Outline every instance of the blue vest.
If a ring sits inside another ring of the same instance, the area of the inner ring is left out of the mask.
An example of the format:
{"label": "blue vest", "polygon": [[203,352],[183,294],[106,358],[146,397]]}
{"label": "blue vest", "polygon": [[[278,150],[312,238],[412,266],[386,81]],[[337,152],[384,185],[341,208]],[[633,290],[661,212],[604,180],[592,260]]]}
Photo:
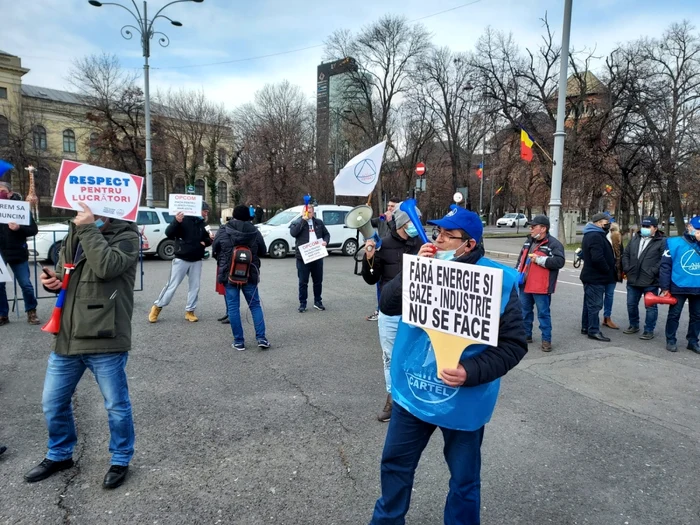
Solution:
{"label": "blue vest", "polygon": [[696,243],[690,243],[682,236],[670,237],[666,240],[667,246],[672,262],[672,270],[671,281],[676,288],[685,289],[696,289],[700,287],[700,246]]}
{"label": "blue vest", "polygon": [[[444,428],[469,431],[477,430],[486,424],[490,419],[496,404],[500,385],[500,379],[474,387],[450,387],[439,379],[434,352],[427,333],[422,329],[400,321],[392,353],[391,375],[393,400],[417,418]],[[517,271],[483,257],[476,263],[480,266],[503,269],[503,285],[501,305],[502,315],[517,283],[518,276]],[[462,353],[460,361],[483,352],[488,346],[481,344],[468,346]]]}

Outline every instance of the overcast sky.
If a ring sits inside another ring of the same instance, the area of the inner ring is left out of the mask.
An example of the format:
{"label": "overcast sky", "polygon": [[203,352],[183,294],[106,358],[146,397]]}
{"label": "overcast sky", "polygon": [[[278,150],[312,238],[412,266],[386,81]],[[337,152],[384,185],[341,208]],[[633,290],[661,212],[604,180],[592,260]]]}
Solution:
{"label": "overcast sky", "polygon": [[[172,27],[165,19],[156,25],[172,39],[170,46],[164,49],[153,43],[151,56],[152,83],[156,88],[179,87],[203,89],[210,98],[223,102],[230,108],[251,100],[255,91],[266,84],[287,79],[300,86],[313,98],[315,91],[315,68],[323,58],[323,42],[332,31],[344,28],[354,31],[388,13],[404,16],[410,20],[420,20],[433,35],[433,42],[460,51],[470,50],[487,26],[513,34],[522,47],[536,47],[542,31],[541,19],[546,12],[560,40],[564,0],[483,0],[464,6],[470,0],[356,0],[345,2],[333,0],[205,0],[201,3],[184,2],[170,7],[164,13],[183,23],[182,28]],[[0,11],[5,22],[0,38],[0,50],[22,57],[23,66],[32,69],[23,79],[24,83],[67,90],[66,76],[72,60],[93,53],[116,53],[126,67],[140,68],[142,61],[139,42],[122,40],[119,28],[133,21],[128,12],[115,6],[91,7],[86,0],[0,0]],[[671,23],[686,20],[700,27],[700,1],[694,0],[574,0],[572,31],[572,45],[576,48],[594,48],[602,55],[613,49],[616,44],[644,36],[659,36]],[[166,4],[166,0],[150,0],[149,15]],[[201,65],[235,60],[231,63],[207,66]],[[132,8],[131,0],[120,0]],[[279,55],[265,58],[254,58],[271,54]]]}

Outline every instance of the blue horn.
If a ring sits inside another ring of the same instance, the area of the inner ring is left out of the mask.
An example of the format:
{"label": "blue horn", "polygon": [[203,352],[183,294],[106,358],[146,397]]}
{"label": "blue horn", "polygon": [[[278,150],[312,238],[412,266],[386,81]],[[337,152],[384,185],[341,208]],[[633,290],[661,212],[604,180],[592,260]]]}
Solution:
{"label": "blue horn", "polygon": [[428,237],[423,227],[419,216],[417,212],[417,203],[415,199],[408,199],[403,201],[400,205],[400,210],[406,213],[409,217],[411,221],[418,231],[418,234],[424,244],[431,242]]}

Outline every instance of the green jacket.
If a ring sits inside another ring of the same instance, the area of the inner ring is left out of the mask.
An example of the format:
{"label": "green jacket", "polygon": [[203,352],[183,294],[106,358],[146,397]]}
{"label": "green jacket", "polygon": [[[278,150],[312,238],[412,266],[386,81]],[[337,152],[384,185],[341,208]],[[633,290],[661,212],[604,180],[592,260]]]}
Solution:
{"label": "green jacket", "polygon": [[[134,299],[134,286],[139,254],[139,238],[137,226],[133,223],[112,219],[102,232],[93,224],[75,227],[72,223],[62,246],[56,272],[59,277],[64,278],[64,263],[74,263],[76,267],[71,273],[62,313],[59,333],[55,337],[52,348],[57,354],[66,355],[118,352],[128,352],[131,348],[131,323]],[[79,242],[83,253],[73,262]]]}

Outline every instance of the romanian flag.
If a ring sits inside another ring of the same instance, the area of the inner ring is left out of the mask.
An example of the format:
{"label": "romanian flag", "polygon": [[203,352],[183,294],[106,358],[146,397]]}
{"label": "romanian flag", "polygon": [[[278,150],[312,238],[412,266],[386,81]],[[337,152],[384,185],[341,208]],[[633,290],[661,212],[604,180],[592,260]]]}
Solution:
{"label": "romanian flag", "polygon": [[476,174],[478,179],[482,179],[483,175],[483,163],[480,163],[478,169],[477,167]]}
{"label": "romanian flag", "polygon": [[521,129],[521,147],[520,154],[522,159],[528,162],[532,161],[533,157],[532,147],[534,142],[529,135],[525,130]]}

